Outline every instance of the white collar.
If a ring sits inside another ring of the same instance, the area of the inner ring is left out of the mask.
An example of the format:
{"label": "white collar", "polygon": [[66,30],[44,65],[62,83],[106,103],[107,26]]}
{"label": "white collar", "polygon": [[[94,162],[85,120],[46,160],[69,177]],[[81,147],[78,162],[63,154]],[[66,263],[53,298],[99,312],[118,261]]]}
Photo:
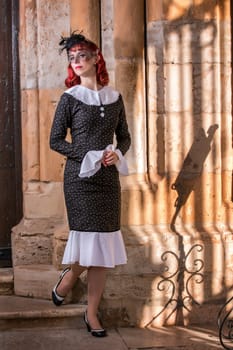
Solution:
{"label": "white collar", "polygon": [[80,85],[75,85],[77,86],[72,87],[65,91],[65,93],[67,93],[71,95],[78,100],[88,105],[95,105],[100,106],[101,104],[105,105],[110,104],[116,102],[119,97],[119,92],[115,90],[111,87],[106,86],[97,91],[89,89],[85,87]]}

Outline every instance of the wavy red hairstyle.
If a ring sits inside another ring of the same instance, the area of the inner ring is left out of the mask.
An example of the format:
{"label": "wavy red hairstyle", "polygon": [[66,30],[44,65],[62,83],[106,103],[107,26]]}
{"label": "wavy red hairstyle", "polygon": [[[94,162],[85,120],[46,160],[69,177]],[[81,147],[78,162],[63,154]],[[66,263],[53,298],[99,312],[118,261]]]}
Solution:
{"label": "wavy red hairstyle", "polygon": [[[106,64],[102,54],[98,47],[97,47],[93,42],[89,41],[84,43],[76,44],[75,47],[81,50],[87,50],[92,52],[96,52],[97,54],[96,73],[97,83],[101,85],[101,86],[105,86],[108,85],[109,81],[109,76],[106,68]],[[68,69],[68,75],[66,79],[65,80],[65,85],[69,88],[73,86],[77,85],[81,83],[81,81],[80,77],[76,75],[71,66],[71,64],[69,64]]]}

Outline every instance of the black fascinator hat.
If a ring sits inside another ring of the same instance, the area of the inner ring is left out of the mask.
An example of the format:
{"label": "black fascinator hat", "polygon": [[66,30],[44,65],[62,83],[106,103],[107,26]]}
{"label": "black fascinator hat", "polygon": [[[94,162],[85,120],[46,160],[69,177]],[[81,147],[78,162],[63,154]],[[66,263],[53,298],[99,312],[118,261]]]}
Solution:
{"label": "black fascinator hat", "polygon": [[65,37],[61,36],[61,41],[60,39],[59,45],[61,46],[60,51],[61,53],[64,49],[68,52],[74,45],[84,44],[83,45],[87,46],[91,46],[95,45],[94,43],[89,40],[85,38],[85,36],[81,34],[83,32],[75,33],[78,31],[73,31],[69,37]]}

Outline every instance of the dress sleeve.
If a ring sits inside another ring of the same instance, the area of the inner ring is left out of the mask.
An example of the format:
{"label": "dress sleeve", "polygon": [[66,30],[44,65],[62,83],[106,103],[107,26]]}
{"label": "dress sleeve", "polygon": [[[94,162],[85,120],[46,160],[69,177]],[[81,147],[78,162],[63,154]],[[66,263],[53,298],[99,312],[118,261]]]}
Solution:
{"label": "dress sleeve", "polygon": [[66,140],[67,132],[68,128],[71,128],[71,111],[69,103],[69,97],[65,92],[61,97],[61,98],[56,109],[50,135],[50,148],[55,151],[69,158],[79,161],[82,159],[79,156],[77,146],[71,143]]}
{"label": "dress sleeve", "polygon": [[124,105],[121,95],[120,97],[121,108],[120,110],[119,121],[117,127],[115,131],[117,143],[117,147],[116,148],[120,150],[123,155],[127,152],[129,148],[131,143],[131,139],[126,118]]}

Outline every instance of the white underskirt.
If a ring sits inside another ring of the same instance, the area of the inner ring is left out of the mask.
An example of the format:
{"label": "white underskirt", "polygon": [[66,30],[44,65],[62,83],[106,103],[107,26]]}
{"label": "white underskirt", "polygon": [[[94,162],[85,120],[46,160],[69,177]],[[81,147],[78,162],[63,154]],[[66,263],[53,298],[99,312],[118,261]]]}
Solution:
{"label": "white underskirt", "polygon": [[101,266],[111,268],[115,267],[117,265],[126,264],[127,260],[126,252],[124,243],[121,232],[120,230],[112,232],[83,232],[71,230],[69,234],[68,240],[65,249],[62,264],[66,265],[70,264],[79,263],[79,265],[87,267],[94,266]]}

